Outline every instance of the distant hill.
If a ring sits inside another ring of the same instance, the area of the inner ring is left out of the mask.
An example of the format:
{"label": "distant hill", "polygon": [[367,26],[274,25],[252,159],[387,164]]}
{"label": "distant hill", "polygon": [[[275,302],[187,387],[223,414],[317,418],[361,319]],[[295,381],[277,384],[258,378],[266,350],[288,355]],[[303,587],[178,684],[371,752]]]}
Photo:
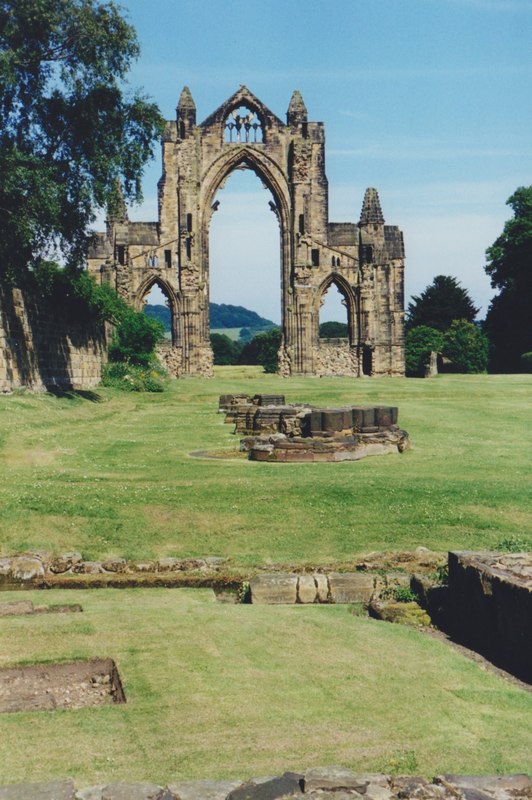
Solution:
{"label": "distant hill", "polygon": [[[246,328],[253,333],[268,330],[277,326],[274,322],[262,317],[255,312],[240,306],[225,304],[210,303],[210,324],[212,329],[239,328]],[[144,308],[145,313],[149,316],[158,320],[164,325],[166,331],[171,331],[171,316],[169,308],[164,305],[155,305],[147,304]]]}

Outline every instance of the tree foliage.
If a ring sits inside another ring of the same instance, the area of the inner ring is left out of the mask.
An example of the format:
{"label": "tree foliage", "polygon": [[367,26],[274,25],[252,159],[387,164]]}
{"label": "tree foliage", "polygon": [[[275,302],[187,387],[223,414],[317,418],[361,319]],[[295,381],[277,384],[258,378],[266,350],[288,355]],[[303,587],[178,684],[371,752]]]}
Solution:
{"label": "tree foliage", "polygon": [[281,342],[282,334],[281,329],[277,328],[259,334],[250,342],[243,347],[240,359],[240,364],[255,364],[262,365],[266,373],[276,373],[278,370],[278,353]]}
{"label": "tree foliage", "polygon": [[344,338],[349,336],[347,323],[329,321],[320,324],[319,329],[319,338]]}
{"label": "tree foliage", "polygon": [[507,372],[519,371],[523,366],[520,358],[523,353],[532,351],[532,326],[531,319],[532,297],[532,186],[518,188],[507,202],[514,212],[514,217],[506,222],[502,233],[486,252],[487,260],[485,270],[490,277],[492,287],[499,290],[499,294],[495,296],[490,305],[484,326],[492,345],[491,367],[494,371]]}
{"label": "tree foliage", "polygon": [[211,333],[210,338],[211,346],[213,351],[214,365],[234,365],[239,363],[239,359],[242,349],[242,345],[237,342],[232,341],[226,334]]}
{"label": "tree foliage", "polygon": [[455,277],[439,275],[435,277],[432,283],[418,296],[414,296],[408,306],[406,317],[406,330],[419,326],[424,326],[443,331],[447,330],[454,320],[465,320],[473,323],[479,309],[475,307],[468,293]]}
{"label": "tree foliage", "polygon": [[135,201],[141,198],[140,178],[144,164],[152,156],[154,137],[161,132],[163,122],[157,108],[139,93],[125,94],[124,79],[139,50],[136,34],[114,3],[95,0],[0,0],[0,269],[4,276],[17,281],[28,267],[33,268],[40,260],[61,252],[68,266],[77,267],[83,263],[95,209],[117,204],[117,185],[121,184],[126,199]]}
{"label": "tree foliage", "polygon": [[489,352],[489,342],[486,336],[478,326],[464,320],[454,320],[444,336],[443,354],[450,362],[447,367],[448,371],[459,373],[481,373],[487,371]]}
{"label": "tree foliage", "polygon": [[420,325],[407,331],[405,346],[405,351],[406,355],[405,359],[406,375],[410,377],[424,377],[426,368],[430,357],[431,352],[441,353],[444,341],[444,336],[442,332],[434,328]]}

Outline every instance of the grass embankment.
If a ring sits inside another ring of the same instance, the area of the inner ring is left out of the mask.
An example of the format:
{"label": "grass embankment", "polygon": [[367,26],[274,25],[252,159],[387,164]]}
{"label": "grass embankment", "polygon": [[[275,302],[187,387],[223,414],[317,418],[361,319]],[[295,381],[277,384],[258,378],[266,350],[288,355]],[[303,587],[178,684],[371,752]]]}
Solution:
{"label": "grass embankment", "polygon": [[[339,762],[356,770],[426,774],[515,772],[532,769],[531,694],[482,669],[442,643],[412,629],[353,616],[347,606],[279,607],[216,605],[209,590],[126,590],[79,591],[74,598],[83,604],[84,614],[4,618],[0,628],[0,665],[109,655],[118,663],[128,704],[67,711],[4,714],[0,719],[0,782],[41,780],[71,776],[82,786],[116,780],[171,781],[179,778],[246,777]],[[22,598],[42,602],[43,593],[19,591],[8,599]],[[64,602],[64,591],[46,592],[46,602]]]}
{"label": "grass embankment", "polygon": [[[79,549],[87,559],[119,555],[129,559],[168,556],[230,556],[236,565],[263,565],[269,562],[338,563],[375,550],[410,549],[423,545],[437,550],[491,548],[506,539],[517,538],[531,546],[532,521],[530,407],[532,376],[441,376],[435,380],[377,379],[368,380],[297,378],[287,380],[260,374],[257,368],[219,368],[214,380],[189,379],[171,382],[169,391],[159,395],[124,394],[108,389],[99,389],[96,398],[17,395],[0,398],[0,547],[3,554],[38,548],[55,551]],[[190,451],[236,448],[239,443],[216,410],[218,394],[232,392],[284,392],[289,402],[300,400],[317,404],[386,403],[399,405],[399,424],[409,431],[415,449],[403,454],[338,464],[258,464],[241,460],[191,459]]]}

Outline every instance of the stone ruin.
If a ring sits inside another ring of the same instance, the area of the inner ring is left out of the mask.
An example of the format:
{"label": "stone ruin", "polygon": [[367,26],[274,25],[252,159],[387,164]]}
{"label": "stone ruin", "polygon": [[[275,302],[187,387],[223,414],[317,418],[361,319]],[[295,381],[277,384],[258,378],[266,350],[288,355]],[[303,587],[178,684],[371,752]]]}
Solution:
{"label": "stone ruin", "polygon": [[[158,185],[158,221],[130,221],[125,203],[108,216],[106,231],[95,235],[88,259],[88,269],[98,282],[111,284],[125,300],[140,310],[154,284],[162,290],[171,313],[171,338],[159,355],[171,374],[211,375],[213,363],[209,314],[210,292],[209,231],[211,219],[221,203],[216,194],[235,170],[250,169],[271,193],[270,208],[279,223],[281,316],[282,340],[278,355],[281,375],[404,375],[404,237],[399,227],[386,224],[376,188],[366,189],[359,221],[331,222],[328,215],[328,182],[325,170],[325,124],[310,120],[300,91],[293,92],[284,122],[243,85],[202,122],[197,122],[195,104],[188,86],[182,90],[174,119],[167,122],[162,144],[163,173]],[[348,334],[345,339],[319,339],[319,309],[332,283],[339,290],[346,308]]]}
{"label": "stone ruin", "polygon": [[117,667],[112,658],[56,664],[38,664],[26,666],[17,666],[0,669],[0,713],[10,713],[24,711],[54,710],[58,708],[77,709],[91,706],[124,703],[125,697]]}
{"label": "stone ruin", "polygon": [[235,432],[245,436],[241,441],[241,450],[247,452],[250,460],[272,462],[333,462],[358,460],[369,455],[376,455],[394,452],[402,453],[409,445],[408,433],[398,426],[398,408],[391,406],[349,406],[338,408],[321,408],[303,404],[287,404],[283,395],[256,395],[252,397],[241,395],[222,395],[219,399],[219,410],[226,413],[226,422],[235,424]]}

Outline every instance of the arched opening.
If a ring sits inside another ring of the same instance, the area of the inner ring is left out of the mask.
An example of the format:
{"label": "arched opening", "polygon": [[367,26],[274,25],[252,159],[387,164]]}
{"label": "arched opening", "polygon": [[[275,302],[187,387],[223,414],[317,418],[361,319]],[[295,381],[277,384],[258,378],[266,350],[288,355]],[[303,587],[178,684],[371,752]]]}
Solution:
{"label": "arched opening", "polygon": [[213,198],[212,206],[213,212],[209,228],[209,288],[210,334],[216,363],[221,363],[216,353],[218,345],[227,353],[227,342],[214,342],[212,336],[227,336],[233,344],[235,363],[238,359],[240,350],[257,334],[280,325],[281,319],[280,285],[281,275],[281,255],[278,209],[274,196],[250,167],[240,163],[222,182]]}
{"label": "arched opening", "polygon": [[176,345],[178,337],[177,316],[177,311],[175,303],[168,288],[162,283],[154,281],[145,288],[144,292],[140,291],[139,300],[140,310],[143,310],[146,315],[157,320],[162,323],[165,332],[164,338],[169,344]]}
{"label": "arched opening", "polygon": [[349,325],[349,316],[346,297],[333,280],[321,297],[321,303],[319,311],[319,339],[350,338]]}

